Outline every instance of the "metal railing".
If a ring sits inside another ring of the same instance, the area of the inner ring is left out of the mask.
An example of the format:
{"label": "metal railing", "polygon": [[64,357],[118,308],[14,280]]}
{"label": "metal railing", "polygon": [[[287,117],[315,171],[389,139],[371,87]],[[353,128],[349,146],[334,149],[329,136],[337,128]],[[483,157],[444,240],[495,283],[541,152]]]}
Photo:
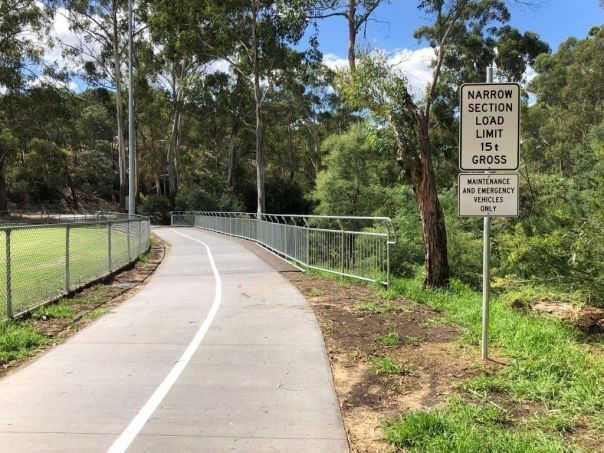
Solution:
{"label": "metal railing", "polygon": [[194,212],[171,212],[171,222],[172,226],[193,226],[254,241],[283,257],[309,268],[367,281],[380,282],[389,286],[390,268],[390,246],[395,243],[396,237],[391,220],[386,217],[359,217],[264,214],[259,217],[255,214],[236,212]]}
{"label": "metal railing", "polygon": [[68,224],[63,217],[60,223],[0,226],[0,319],[11,319],[57,299],[92,282],[107,276],[131,263],[150,247],[150,222],[147,217],[105,212],[98,212],[94,214],[71,218]]}

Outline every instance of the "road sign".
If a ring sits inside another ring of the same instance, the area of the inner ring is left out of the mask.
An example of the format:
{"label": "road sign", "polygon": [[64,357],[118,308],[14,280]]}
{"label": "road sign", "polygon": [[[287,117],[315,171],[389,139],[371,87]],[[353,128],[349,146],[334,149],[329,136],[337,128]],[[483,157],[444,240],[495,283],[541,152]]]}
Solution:
{"label": "road sign", "polygon": [[490,174],[463,173],[458,175],[459,205],[459,216],[482,217],[514,217],[518,215],[519,197],[519,186],[518,175],[514,173],[502,174],[504,173]]}
{"label": "road sign", "polygon": [[515,83],[473,83],[462,85],[460,91],[460,128],[459,151],[459,166],[462,171],[509,171],[518,169],[519,156],[520,86]]}

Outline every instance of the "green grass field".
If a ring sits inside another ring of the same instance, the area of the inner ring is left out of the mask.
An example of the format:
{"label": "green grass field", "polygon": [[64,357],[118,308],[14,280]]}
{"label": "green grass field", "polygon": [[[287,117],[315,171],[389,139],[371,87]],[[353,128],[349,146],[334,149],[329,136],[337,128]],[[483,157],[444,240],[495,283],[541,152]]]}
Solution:
{"label": "green grass field", "polygon": [[[66,291],[66,230],[64,226],[16,229],[11,231],[10,241],[11,249],[11,281],[13,314],[18,313]],[[75,225],[70,226],[69,241],[69,261],[70,287],[86,283],[109,272],[108,235],[107,225]],[[128,239],[122,225],[114,225],[111,234],[112,270],[128,263]],[[2,230],[0,237],[0,319],[6,318],[7,285],[6,242],[6,233]],[[138,248],[137,236],[131,235],[131,253],[133,258],[143,251]]]}

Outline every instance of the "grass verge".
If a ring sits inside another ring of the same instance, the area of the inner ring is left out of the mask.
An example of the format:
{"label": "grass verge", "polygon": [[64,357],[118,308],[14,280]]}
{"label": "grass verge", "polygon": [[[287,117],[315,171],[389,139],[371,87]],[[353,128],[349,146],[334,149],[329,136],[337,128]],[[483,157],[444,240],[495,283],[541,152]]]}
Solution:
{"label": "grass verge", "polygon": [[403,448],[407,451],[436,453],[447,452],[471,452],[475,453],[500,452],[512,453],[541,452],[571,452],[569,448],[564,447],[560,442],[537,435],[533,432],[518,430],[511,431],[504,428],[511,423],[508,413],[501,408],[468,403],[459,398],[452,398],[444,408],[427,411],[412,412],[398,420],[387,422],[385,428],[385,438],[398,448]]}
{"label": "grass verge", "polygon": [[[449,400],[442,408],[415,412],[388,423],[385,436],[394,446],[422,451],[525,451],[576,451],[581,447],[597,449],[604,437],[604,350],[602,342],[585,336],[572,326],[562,321],[548,319],[512,309],[506,301],[510,296],[503,294],[492,298],[490,333],[491,355],[505,357],[506,365],[494,368],[487,367],[476,377],[466,381],[460,391],[464,399]],[[423,290],[422,277],[410,279],[393,279],[390,290],[383,292],[385,296],[395,293],[442,311],[449,320],[466,328],[461,341],[478,347],[481,327],[481,295],[459,281],[453,281],[450,290]],[[498,402],[500,411],[494,411],[492,402]]]}
{"label": "grass verge", "polygon": [[50,340],[49,338],[35,331],[31,326],[25,325],[20,322],[16,321],[14,322],[6,322],[0,324],[0,364],[4,364],[16,360],[28,357],[35,351],[49,344]]}

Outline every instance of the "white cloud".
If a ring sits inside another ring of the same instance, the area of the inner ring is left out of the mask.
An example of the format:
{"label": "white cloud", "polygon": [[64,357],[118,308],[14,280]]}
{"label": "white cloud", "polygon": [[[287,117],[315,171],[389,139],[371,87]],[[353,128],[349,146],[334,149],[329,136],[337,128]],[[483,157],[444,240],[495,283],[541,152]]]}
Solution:
{"label": "white cloud", "polygon": [[525,72],[523,76],[523,81],[524,79],[525,84],[527,84],[533,80],[538,74],[534,68],[530,66],[529,66]]}
{"label": "white cloud", "polygon": [[388,61],[395,67],[407,78],[411,94],[416,98],[420,98],[424,96],[428,85],[432,82],[433,72],[431,65],[435,57],[435,52],[433,48],[429,47],[425,47],[416,50],[404,49],[397,50],[389,56]]}
{"label": "white cloud", "polygon": [[78,42],[76,35],[69,29],[69,25],[67,17],[67,11],[63,9],[59,9],[54,17],[52,29],[50,36],[57,43],[52,47],[47,48],[45,55],[45,59],[52,63],[61,63],[63,60],[62,50],[59,43],[63,43],[67,45],[76,46]]}
{"label": "white cloud", "polygon": [[[388,54],[388,61],[394,69],[400,72],[408,81],[411,94],[416,98],[420,98],[425,94],[426,86],[430,84],[432,80],[432,71],[431,64],[435,57],[434,49],[428,47],[413,50],[409,49],[400,49]],[[348,68],[348,60],[331,53],[328,53],[323,56],[323,63],[331,69],[336,71]]]}
{"label": "white cloud", "polygon": [[[79,64],[72,59],[64,56],[63,51],[67,48],[78,48],[83,46],[89,54],[98,54],[100,47],[100,43],[96,42],[86,42],[77,36],[78,35],[70,29],[68,16],[70,12],[63,8],[59,8],[54,15],[52,27],[45,45],[45,52],[44,59],[47,64],[56,64],[60,67],[64,67],[73,71],[79,69]],[[91,60],[93,58],[84,56],[82,58]]]}
{"label": "white cloud", "polygon": [[348,66],[348,59],[341,58],[336,55],[331,53],[323,54],[323,63],[327,66],[332,70],[335,71],[347,68]]}
{"label": "white cloud", "polygon": [[221,60],[216,60],[212,62],[207,66],[206,71],[206,72],[210,74],[218,72],[230,73],[229,74],[233,73],[230,63],[226,60],[220,59]]}

